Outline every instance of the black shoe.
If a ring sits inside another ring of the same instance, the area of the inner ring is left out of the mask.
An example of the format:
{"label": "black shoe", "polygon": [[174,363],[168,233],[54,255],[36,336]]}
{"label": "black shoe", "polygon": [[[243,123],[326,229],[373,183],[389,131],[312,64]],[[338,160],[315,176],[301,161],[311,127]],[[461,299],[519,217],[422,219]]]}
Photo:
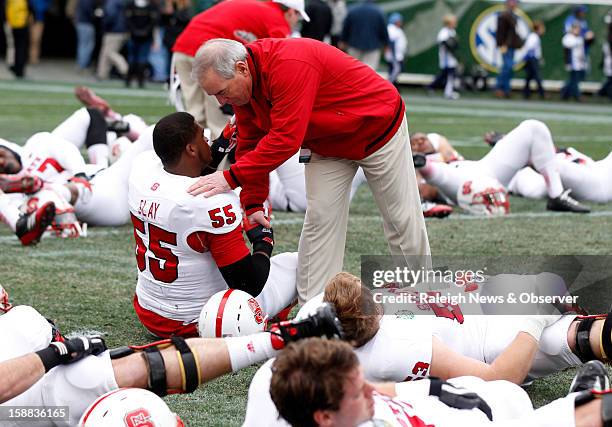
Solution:
{"label": "black shoe", "polygon": [[610,383],[605,366],[600,360],[591,360],[578,368],[578,370],[571,384],[569,391],[570,393],[591,390],[601,391],[610,389]]}
{"label": "black shoe", "polygon": [[419,153],[413,153],[413,162],[414,166],[416,169],[421,168],[425,166],[427,161],[426,156],[425,154]]}
{"label": "black shoe", "polygon": [[561,195],[555,198],[549,198],[547,204],[547,210],[564,212],[585,213],[589,213],[591,209],[580,203],[571,197],[569,194],[571,190],[567,189]]}
{"label": "black shoe", "polygon": [[115,120],[107,122],[107,131],[114,132],[121,135],[124,134],[128,133],[130,130],[130,124],[127,122],[119,120]]}
{"label": "black shoe", "polygon": [[21,215],[16,224],[16,234],[24,246],[35,244],[39,242],[40,238],[49,225],[53,222],[55,215],[55,204],[52,202],[48,202],[29,215]]}
{"label": "black shoe", "polygon": [[326,302],[324,305],[320,306],[314,314],[301,320],[294,320],[282,322],[274,325],[270,328],[270,332],[279,334],[282,338],[285,344],[305,338],[312,337],[342,338],[343,334],[342,327],[333,306]]}

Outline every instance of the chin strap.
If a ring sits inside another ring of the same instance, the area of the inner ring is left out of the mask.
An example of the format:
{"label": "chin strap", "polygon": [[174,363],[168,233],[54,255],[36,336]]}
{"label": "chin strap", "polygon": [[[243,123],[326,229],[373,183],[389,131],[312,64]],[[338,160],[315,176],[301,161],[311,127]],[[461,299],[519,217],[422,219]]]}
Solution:
{"label": "chin strap", "polygon": [[[143,346],[126,346],[111,350],[110,355],[111,359],[118,359],[136,353],[141,353],[144,360],[147,366],[148,374],[148,389],[158,395],[163,397],[168,394],[185,393],[191,393],[200,385],[201,369],[199,364],[197,352],[189,347],[184,338],[174,336],[169,339],[160,340]],[[181,389],[169,389],[167,386],[167,379],[165,363],[161,351],[161,350],[171,347],[175,347],[181,378]]]}

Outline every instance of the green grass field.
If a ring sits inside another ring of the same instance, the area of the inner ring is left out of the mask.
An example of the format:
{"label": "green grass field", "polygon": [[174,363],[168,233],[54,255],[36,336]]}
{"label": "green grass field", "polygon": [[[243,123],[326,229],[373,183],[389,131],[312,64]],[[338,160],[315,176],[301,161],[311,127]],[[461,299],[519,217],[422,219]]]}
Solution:
{"label": "green grass field", "polygon": [[[47,317],[54,319],[65,333],[94,331],[103,333],[110,346],[144,343],[153,339],[138,322],[131,305],[136,279],[131,227],[91,229],[88,238],[73,240],[44,239],[37,247],[24,249],[6,227],[0,227],[0,282],[10,293],[14,304],[32,305]],[[514,197],[511,201],[513,214],[504,218],[475,220],[457,213],[444,220],[426,220],[433,255],[495,256],[502,255],[612,255],[612,204],[593,206],[594,213],[589,215],[553,214],[545,212],[545,201],[530,201]],[[481,138],[486,130],[508,131],[525,118],[541,119],[548,124],[558,145],[575,147],[599,160],[612,149],[612,107],[608,105],[586,105],[513,101],[501,102],[480,98],[466,99],[450,102],[424,96],[420,91],[406,93],[410,131],[441,132],[468,158],[478,158],[488,150]],[[65,84],[53,84],[0,82],[0,137],[23,144],[34,131],[50,130],[79,106],[72,94],[72,87]],[[240,425],[244,414],[248,387],[255,367],[210,383],[194,394],[169,397],[167,401],[189,426]],[[362,186],[352,203],[344,268],[358,275],[361,254],[386,254],[387,248],[377,210],[367,186]],[[152,122],[172,111],[160,90],[126,90],[113,86],[98,86],[97,90],[120,112],[133,112]],[[276,253],[296,250],[303,216],[299,214],[275,213]],[[565,394],[573,372],[565,372],[536,382],[528,389],[537,406]]]}

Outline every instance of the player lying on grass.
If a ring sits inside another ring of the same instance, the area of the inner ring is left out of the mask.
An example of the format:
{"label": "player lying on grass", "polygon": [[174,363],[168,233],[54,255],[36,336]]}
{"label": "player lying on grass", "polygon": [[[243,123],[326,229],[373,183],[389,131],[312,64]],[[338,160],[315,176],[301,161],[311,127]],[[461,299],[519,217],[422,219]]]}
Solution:
{"label": "player lying on grass", "polygon": [[[265,313],[273,317],[296,298],[296,282],[297,254],[281,254],[270,259],[274,243],[272,230],[244,220],[238,196],[231,191],[208,198],[188,195],[187,190],[209,165],[212,159],[211,150],[200,126],[189,113],[177,112],[162,118],[153,131],[154,152],[143,153],[134,161],[129,179],[129,206],[135,235],[138,279],[134,301],[134,308],[144,326],[151,332],[160,337],[197,335],[197,321],[203,306],[212,295],[229,287],[242,290],[256,297]],[[243,228],[252,246],[252,254],[244,242]]]}
{"label": "player lying on grass", "polygon": [[[0,402],[7,407],[24,406],[68,406],[70,421],[54,425],[75,425],[88,406],[101,395],[121,387],[136,387],[150,390],[161,396],[171,393],[193,392],[199,385],[224,374],[236,371],[274,356],[289,342],[312,336],[334,337],[341,334],[340,325],[330,305],[306,319],[270,325],[268,331],[247,336],[218,339],[195,338],[186,340],[177,337],[145,346],[120,348],[107,352],[103,339],[76,337],[52,342],[51,325],[35,309],[25,306],[16,306],[0,317],[0,335],[3,344],[0,348],[0,374],[3,380],[0,386]],[[21,424],[2,421],[5,427]]]}
{"label": "player lying on grass", "polygon": [[[348,344],[337,340],[325,341],[314,337],[290,345],[271,362],[266,363],[254,377],[249,395],[257,401],[257,395],[250,393],[256,389],[264,396],[269,388],[274,404],[259,404],[259,423],[244,425],[288,426],[342,426],[353,427],[357,426],[470,427],[492,426],[569,427],[608,427],[612,422],[612,397],[610,390],[602,391],[609,383],[605,369],[600,364],[592,363],[579,370],[573,382],[568,396],[554,401],[545,406],[534,410],[529,397],[520,387],[505,381],[486,381],[473,377],[463,377],[445,381],[433,378],[411,383],[371,383],[365,378],[360,361]],[[279,419],[275,407],[283,418]]]}
{"label": "player lying on grass", "polygon": [[547,210],[583,213],[589,212],[588,208],[582,205],[569,196],[570,189],[564,189],[556,159],[553,141],[549,130],[544,123],[536,120],[525,120],[496,143],[488,154],[478,161],[457,160],[449,164],[435,160],[450,160],[454,156],[443,153],[438,155],[434,143],[424,134],[418,133],[411,135],[411,145],[413,152],[431,153],[437,155],[433,158],[428,158],[426,164],[418,171],[427,182],[439,188],[452,203],[457,203],[462,194],[468,194],[466,183],[475,184],[480,180],[496,180],[506,189],[518,171],[530,164],[545,178],[548,201]]}
{"label": "player lying on grass", "polygon": [[[403,381],[419,379],[429,375],[445,379],[466,375],[477,376],[487,380],[503,379],[519,384],[595,359],[607,362],[612,354],[612,315],[580,316],[574,314],[545,316],[527,314],[550,308],[550,312],[559,312],[549,307],[541,307],[524,304],[520,307],[525,315],[479,315],[462,313],[460,305],[441,306],[437,304],[401,303],[382,306],[368,289],[362,286],[358,278],[348,273],[339,273],[327,285],[325,291],[302,307],[298,316],[308,313],[321,301],[332,303],[343,325],[346,339],[354,346],[367,378],[376,381]],[[558,276],[548,273],[536,275],[506,275],[492,276],[480,286],[480,295],[489,287],[502,296],[505,288],[517,293],[526,292],[547,295],[564,293],[559,287]],[[414,288],[384,290],[382,294],[396,295],[414,292]],[[497,308],[495,304],[483,306],[481,312],[488,313]],[[464,307],[474,313],[474,307]]]}

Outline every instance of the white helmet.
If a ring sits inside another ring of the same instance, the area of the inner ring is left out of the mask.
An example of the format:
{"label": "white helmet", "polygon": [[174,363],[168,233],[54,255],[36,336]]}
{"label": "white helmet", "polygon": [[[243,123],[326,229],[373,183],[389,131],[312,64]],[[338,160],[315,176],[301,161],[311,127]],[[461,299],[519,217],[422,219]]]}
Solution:
{"label": "white helmet", "polygon": [[266,325],[267,317],[260,306],[256,299],[249,294],[243,291],[235,289],[230,289],[216,293],[212,296],[204,306],[199,317],[198,330],[201,337],[210,338],[217,337],[242,336],[264,331]]}
{"label": "white helmet", "polygon": [[138,427],[142,426],[169,427],[185,427],[179,416],[173,413],[162,399],[148,390],[133,388],[121,388],[104,394],[89,406],[79,421],[78,427]]}
{"label": "white helmet", "polygon": [[463,209],[473,215],[486,216],[499,216],[508,214],[510,209],[508,194],[504,187],[497,180],[493,178],[483,176],[465,181],[459,188],[457,194],[458,205]]}
{"label": "white helmet", "polygon": [[12,306],[9,301],[9,297],[8,292],[4,289],[2,285],[0,285],[0,313],[5,313],[9,311],[12,307]]}

